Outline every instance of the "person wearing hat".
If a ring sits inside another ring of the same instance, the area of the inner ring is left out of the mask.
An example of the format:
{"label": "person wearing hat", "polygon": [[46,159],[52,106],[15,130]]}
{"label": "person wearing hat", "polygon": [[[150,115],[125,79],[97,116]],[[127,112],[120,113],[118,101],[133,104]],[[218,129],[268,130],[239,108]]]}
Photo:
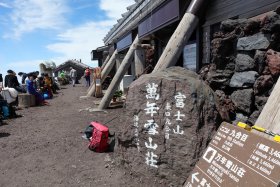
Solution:
{"label": "person wearing hat", "polygon": [[14,71],[12,70],[8,70],[7,73],[6,77],[5,75],[5,79],[4,86],[7,87],[11,88],[15,88],[20,85],[19,84],[17,77],[14,75]]}
{"label": "person wearing hat", "polygon": [[24,93],[26,92],[24,88],[21,87],[18,81],[16,74],[13,70],[9,70],[8,69],[7,74],[5,77],[4,87],[13,88],[19,92]]}
{"label": "person wearing hat", "polygon": [[19,72],[18,75],[22,78],[21,83],[22,85],[25,84],[25,81],[27,77],[27,74],[23,72]]}

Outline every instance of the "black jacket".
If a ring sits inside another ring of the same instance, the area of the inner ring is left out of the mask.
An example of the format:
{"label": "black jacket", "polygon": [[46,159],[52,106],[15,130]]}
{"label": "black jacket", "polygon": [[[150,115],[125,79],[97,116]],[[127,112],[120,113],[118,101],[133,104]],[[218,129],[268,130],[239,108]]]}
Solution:
{"label": "black jacket", "polygon": [[15,88],[19,86],[19,83],[17,77],[14,75],[9,74],[5,76],[5,82],[4,86],[7,87],[11,88]]}
{"label": "black jacket", "polygon": [[24,84],[25,84],[25,81],[27,77],[27,74],[25,72],[22,76],[22,78],[21,83]]}

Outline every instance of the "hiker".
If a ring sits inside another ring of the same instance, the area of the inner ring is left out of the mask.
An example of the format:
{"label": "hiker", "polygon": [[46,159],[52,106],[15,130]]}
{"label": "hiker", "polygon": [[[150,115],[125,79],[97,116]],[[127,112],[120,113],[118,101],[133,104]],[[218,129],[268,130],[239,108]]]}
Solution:
{"label": "hiker", "polygon": [[77,72],[74,68],[70,67],[70,74],[69,75],[72,81],[72,86],[75,87],[76,80],[77,76]]}
{"label": "hiker", "polygon": [[22,78],[21,83],[22,85],[26,83],[25,81],[27,77],[27,74],[22,72],[19,72],[18,75]]}
{"label": "hiker", "polygon": [[36,105],[46,105],[49,103],[45,101],[42,95],[38,92],[36,90],[34,86],[34,77],[37,76],[32,73],[30,73],[28,74],[27,87],[27,91],[30,95],[31,94],[35,96]]}
{"label": "hiker", "polygon": [[48,73],[45,73],[44,76],[44,87],[46,88],[48,96],[48,98],[51,98],[49,99],[53,98],[52,87],[52,80],[49,76]]}
{"label": "hiker", "polygon": [[44,74],[42,74],[38,76],[35,80],[36,87],[35,87],[37,91],[40,91],[38,92],[43,93],[44,83]]}
{"label": "hiker", "polygon": [[87,67],[85,71],[85,75],[84,76],[86,80],[86,86],[90,87],[90,77],[91,73],[89,67]]}
{"label": "hiker", "polygon": [[0,92],[2,90],[3,86],[3,78],[1,73],[0,75]]}
{"label": "hiker", "polygon": [[26,92],[20,85],[17,78],[16,74],[13,70],[9,70],[8,69],[7,74],[5,77],[4,87],[6,87],[13,88],[19,92],[24,93]]}

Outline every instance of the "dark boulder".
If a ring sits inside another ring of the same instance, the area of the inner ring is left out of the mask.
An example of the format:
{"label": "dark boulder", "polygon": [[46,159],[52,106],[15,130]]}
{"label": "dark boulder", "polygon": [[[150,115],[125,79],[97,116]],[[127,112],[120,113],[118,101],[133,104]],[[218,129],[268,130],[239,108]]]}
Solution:
{"label": "dark boulder", "polygon": [[197,74],[188,70],[178,67],[173,67],[162,71],[141,76],[140,78],[133,82],[129,89],[126,104],[127,111],[124,115],[125,126],[123,129],[123,133],[118,139],[118,145],[117,154],[123,161],[132,173],[140,177],[144,180],[148,178],[154,181],[159,181],[159,186],[181,186],[185,181],[205,149],[211,138],[221,121],[218,113],[216,109],[216,97],[214,92],[199,78]]}
{"label": "dark boulder", "polygon": [[254,91],[255,95],[261,95],[267,93],[268,93],[268,91],[272,88],[274,83],[273,79],[271,75],[264,75],[259,77],[258,77],[254,85]]}
{"label": "dark boulder", "polygon": [[258,110],[262,110],[265,104],[267,103],[268,97],[262,96],[255,96],[255,106],[257,109]]}
{"label": "dark boulder", "polygon": [[280,14],[280,6],[278,6],[275,10],[275,11],[279,16]]}
{"label": "dark boulder", "polygon": [[221,30],[225,32],[230,32],[234,30],[235,30],[236,27],[245,27],[245,26],[247,23],[248,22],[247,19],[237,19],[233,20],[231,19],[227,19],[229,20],[222,21],[220,27]]}
{"label": "dark boulder", "polygon": [[252,110],[253,102],[253,89],[245,89],[243,90],[239,90],[235,91],[231,94],[231,98],[233,102],[238,110],[244,112],[246,114],[251,114]]}
{"label": "dark boulder", "polygon": [[280,51],[280,30],[279,28],[278,32],[272,34],[271,39],[271,49],[273,49],[275,51]]}
{"label": "dark boulder", "polygon": [[262,27],[261,31],[264,33],[273,33],[279,26],[280,15],[275,12],[272,12],[266,16],[262,21],[261,25]]}

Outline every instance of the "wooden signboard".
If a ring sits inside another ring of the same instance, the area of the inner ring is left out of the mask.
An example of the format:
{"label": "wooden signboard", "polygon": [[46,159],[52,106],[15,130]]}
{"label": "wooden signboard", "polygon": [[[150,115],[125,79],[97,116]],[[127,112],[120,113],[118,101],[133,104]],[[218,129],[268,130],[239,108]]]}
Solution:
{"label": "wooden signboard", "polygon": [[262,137],[253,133],[227,123],[223,123],[210,143],[204,154],[195,167],[184,186],[187,187],[215,187],[217,186],[221,187],[252,186],[261,186],[265,187],[276,186],[280,185],[280,144]]}

